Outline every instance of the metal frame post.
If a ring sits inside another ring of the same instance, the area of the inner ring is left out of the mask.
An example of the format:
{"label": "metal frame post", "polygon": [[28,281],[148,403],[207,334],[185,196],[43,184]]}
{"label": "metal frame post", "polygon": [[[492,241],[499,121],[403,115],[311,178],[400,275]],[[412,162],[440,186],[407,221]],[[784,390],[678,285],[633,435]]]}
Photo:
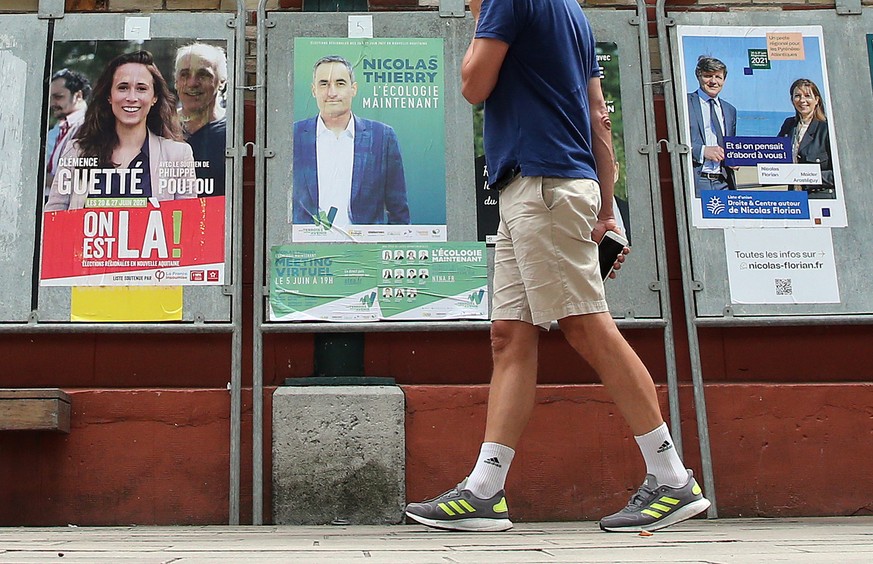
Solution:
{"label": "metal frame post", "polygon": [[252,321],[253,338],[252,347],[252,403],[253,407],[252,436],[253,461],[252,478],[252,525],[263,525],[263,334],[261,330],[264,315],[265,221],[264,213],[266,180],[266,98],[265,94],[266,70],[266,0],[260,0],[257,7],[256,68],[256,112],[254,218],[253,316]]}
{"label": "metal frame post", "polygon": [[55,19],[62,18],[65,13],[65,0],[39,0],[38,5],[38,19]]}
{"label": "metal frame post", "polygon": [[242,377],[242,279],[243,181],[243,170],[242,159],[246,153],[243,141],[244,96],[239,95],[244,93],[246,40],[245,35],[245,1],[237,0],[236,21],[230,20],[227,25],[234,25],[236,45],[235,50],[235,89],[237,94],[234,101],[234,145],[233,156],[235,160],[233,183],[233,211],[232,222],[233,226],[232,249],[233,272],[232,297],[232,321],[233,325],[232,340],[231,395],[231,420],[229,525],[238,525],[240,521],[241,447]]}
{"label": "metal frame post", "polygon": [[[659,292],[662,317],[665,321],[664,338],[671,434],[678,453],[683,454],[678,378],[675,357],[675,346],[670,298],[668,273],[666,257],[666,241],[663,223],[664,214],[660,188],[660,180],[656,149],[658,145],[653,111],[647,120],[646,137],[646,146],[639,150],[648,156],[649,174],[651,180],[650,189],[653,208],[655,239],[661,246],[657,253],[658,280],[651,284],[659,286],[651,289]],[[646,0],[637,0],[637,12],[639,20],[639,40],[642,62],[643,95],[645,107],[654,108],[653,82],[650,63],[651,57],[648,39],[648,20]]]}
{"label": "metal frame post", "polygon": [[695,296],[696,283],[693,279],[693,271],[690,259],[690,246],[688,224],[681,173],[682,167],[679,155],[688,151],[688,147],[675,142],[680,138],[676,116],[676,104],[673,88],[667,81],[673,82],[673,68],[667,36],[667,26],[673,23],[666,15],[664,7],[665,0],[656,0],[656,16],[661,67],[664,74],[665,86],[664,90],[668,131],[667,149],[670,157],[674,194],[677,211],[678,233],[686,324],[688,338],[694,401],[697,423],[704,485],[707,497],[711,503],[706,515],[711,518],[717,518],[717,507],[704,388],[700,358],[700,349],[696,323]]}

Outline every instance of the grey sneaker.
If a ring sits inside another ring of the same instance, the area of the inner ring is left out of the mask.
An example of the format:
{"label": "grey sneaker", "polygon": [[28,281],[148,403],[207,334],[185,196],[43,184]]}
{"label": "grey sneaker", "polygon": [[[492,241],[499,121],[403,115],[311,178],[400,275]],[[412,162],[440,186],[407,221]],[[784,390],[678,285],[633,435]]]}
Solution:
{"label": "grey sneaker", "polygon": [[626,532],[655,531],[691,518],[709,508],[711,502],[702,495],[702,490],[694,478],[692,472],[688,469],[688,482],[680,488],[658,485],[653,475],[648,474],[639,489],[630,499],[627,506],[619,512],[600,519],[600,528],[605,531],[616,532]]}
{"label": "grey sneaker", "polygon": [[480,532],[495,532],[509,530],[512,526],[503,489],[489,499],[478,498],[465,488],[466,479],[452,489],[431,500],[407,505],[405,514],[412,519],[427,526],[445,530]]}

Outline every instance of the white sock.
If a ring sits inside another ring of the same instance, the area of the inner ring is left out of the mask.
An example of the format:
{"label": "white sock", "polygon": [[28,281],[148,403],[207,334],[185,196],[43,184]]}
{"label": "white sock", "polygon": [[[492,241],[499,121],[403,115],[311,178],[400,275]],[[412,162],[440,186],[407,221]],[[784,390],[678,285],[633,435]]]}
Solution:
{"label": "white sock", "polygon": [[472,492],[476,497],[483,499],[491,498],[498,492],[503,489],[509,468],[515,453],[514,449],[492,442],[483,442],[476,465],[467,479],[466,488]]}
{"label": "white sock", "polygon": [[688,482],[688,473],[675,448],[666,423],[662,423],[659,427],[641,436],[634,436],[644,458],[648,474],[654,475],[659,485],[666,485],[672,487],[682,487]]}

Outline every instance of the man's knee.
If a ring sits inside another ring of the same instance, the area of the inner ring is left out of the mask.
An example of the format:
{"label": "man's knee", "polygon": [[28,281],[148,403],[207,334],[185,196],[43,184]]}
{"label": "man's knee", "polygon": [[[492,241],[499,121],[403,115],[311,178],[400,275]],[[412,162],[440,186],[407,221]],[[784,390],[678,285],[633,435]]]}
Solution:
{"label": "man's knee", "polygon": [[518,321],[496,320],[492,322],[490,335],[491,339],[492,354],[497,355],[510,349],[514,346],[519,346],[523,344],[529,344],[528,341],[532,339],[535,344],[538,336],[538,328],[529,324]]}
{"label": "man's knee", "polygon": [[559,325],[566,339],[578,353],[587,359],[595,348],[603,348],[607,346],[615,339],[623,339],[609,313],[600,313],[575,316],[560,320]]}

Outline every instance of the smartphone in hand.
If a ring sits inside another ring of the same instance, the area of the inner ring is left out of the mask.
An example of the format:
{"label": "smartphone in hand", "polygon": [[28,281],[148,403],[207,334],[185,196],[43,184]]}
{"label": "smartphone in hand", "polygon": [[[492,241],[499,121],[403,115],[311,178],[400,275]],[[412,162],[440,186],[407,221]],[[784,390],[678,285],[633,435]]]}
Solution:
{"label": "smartphone in hand", "polygon": [[600,271],[603,281],[607,279],[612,271],[616,260],[628,243],[627,239],[619,233],[612,231],[606,231],[598,246]]}

